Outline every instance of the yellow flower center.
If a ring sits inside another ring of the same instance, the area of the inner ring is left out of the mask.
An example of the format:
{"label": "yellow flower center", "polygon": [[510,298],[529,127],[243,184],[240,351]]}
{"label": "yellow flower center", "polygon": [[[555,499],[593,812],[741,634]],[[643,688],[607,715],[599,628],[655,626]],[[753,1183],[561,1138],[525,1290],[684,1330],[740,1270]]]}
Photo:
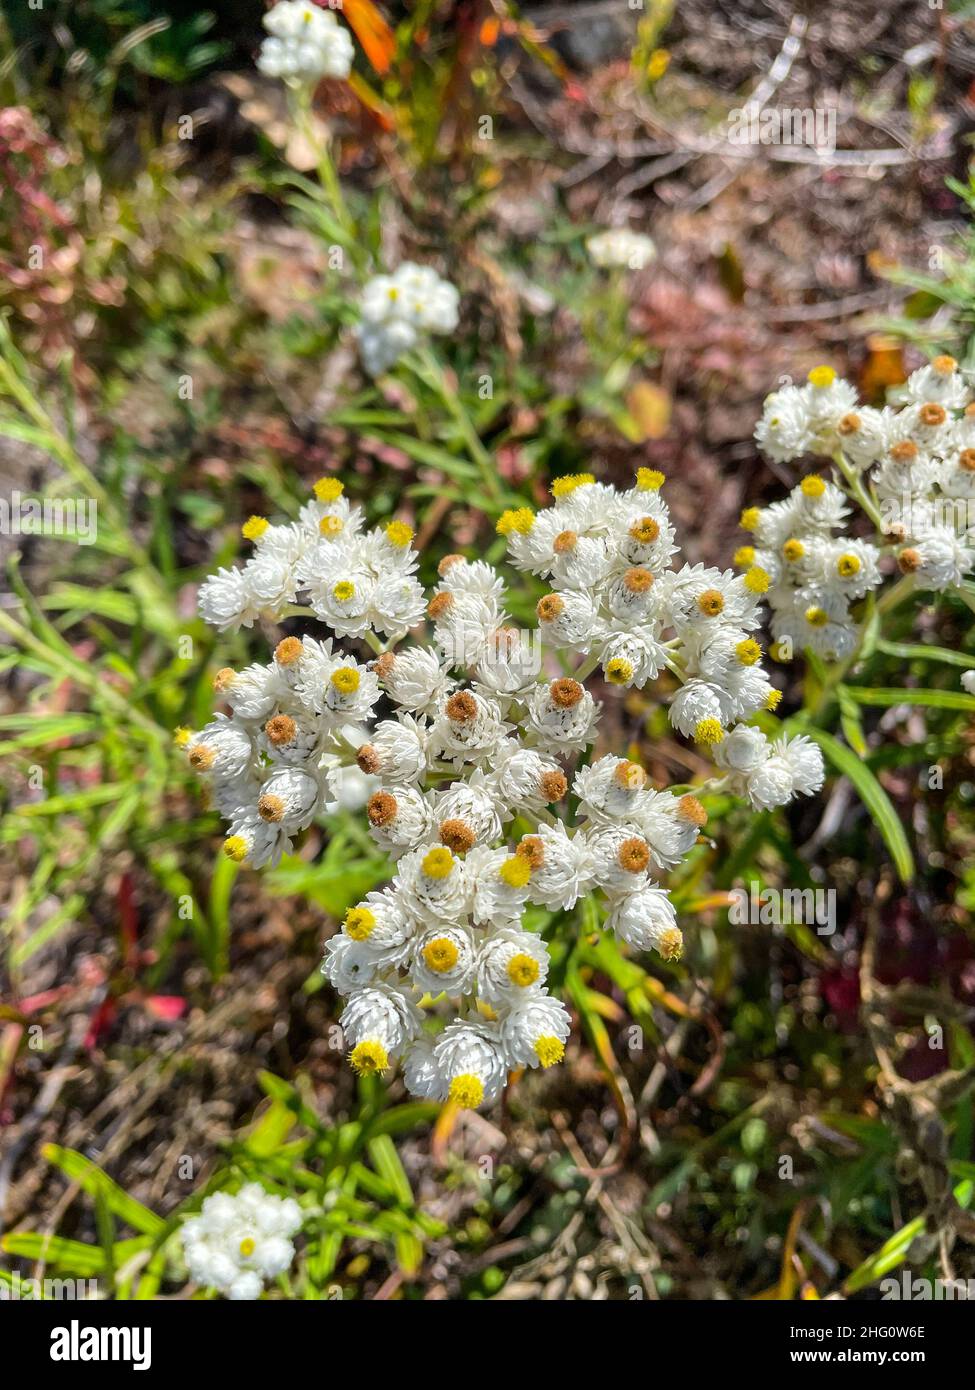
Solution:
{"label": "yellow flower center", "polygon": [[371,1075],[385,1071],[389,1064],[388,1054],[384,1046],[377,1040],[365,1040],[357,1045],[350,1054],[350,1062],[355,1071],[361,1075]]}
{"label": "yellow flower center", "polygon": [[564,1044],[556,1036],[544,1035],[535,1040],[533,1048],[543,1068],[547,1068],[562,1061],[565,1051]]}
{"label": "yellow flower center", "polygon": [[522,856],[515,854],[506,859],[499,867],[498,874],[504,883],[513,888],[522,888],[529,882],[531,871],[531,865],[528,859]]}
{"label": "yellow flower center", "polygon": [[745,666],[752,666],[760,660],[762,652],[761,647],[755,639],[747,638],[737,644],[735,650],[739,663]]}
{"label": "yellow flower center", "polygon": [[816,474],[812,474],[803,479],[800,485],[801,491],[805,497],[812,499],[820,498],[825,492],[827,486],[822,478]]}
{"label": "yellow flower center", "polygon": [[808,375],[808,381],[814,388],[823,389],[831,386],[836,379],[837,373],[833,367],[826,365],[821,365],[812,369]]}
{"label": "yellow flower center", "polygon": [[344,490],[344,484],[339,479],[323,477],[316,482],[313,487],[314,495],[319,502],[326,504],[336,501],[342,494]]}
{"label": "yellow flower center", "polygon": [[596,481],[594,475],[586,473],[571,475],[566,475],[555,480],[550,489],[552,496],[557,499],[569,495],[580,487],[591,485]]}
{"label": "yellow flower center", "polygon": [[198,772],[208,771],[214,763],[216,755],[213,749],[204,744],[195,744],[189,749],[188,756],[189,764]]}
{"label": "yellow flower center", "polygon": [[820,628],[826,626],[829,620],[828,614],[823,608],[814,605],[809,607],[805,612],[805,620],[811,627]]}
{"label": "yellow flower center", "polygon": [[734,565],[738,568],[747,569],[753,565],[756,552],[754,547],[746,545],[738,548],[735,552],[733,558]]}
{"label": "yellow flower center", "polygon": [[604,668],[605,677],[611,684],[624,686],[633,678],[634,668],[631,662],[621,657],[616,657],[607,662]]}
{"label": "yellow flower center", "polygon": [[344,521],[338,516],[333,514],[329,514],[321,518],[319,525],[319,530],[321,535],[326,538],[333,538],[341,533],[344,528]]}
{"label": "yellow flower center", "polygon": [[481,1104],[484,1096],[484,1087],[480,1078],[472,1074],[460,1074],[452,1079],[449,1090],[449,1099],[462,1109],[474,1109]]}
{"label": "yellow flower center", "polygon": [[747,531],[754,531],[757,527],[759,523],[761,514],[760,508],[753,506],[744,509],[741,514],[739,523],[741,528]]}
{"label": "yellow flower center", "polygon": [[192,735],[190,730],[183,726],[178,726],[173,733],[173,738],[176,746],[181,748],[186,747]]}
{"label": "yellow flower center", "polygon": [[339,667],[330,677],[330,682],[334,689],[342,694],[352,694],[358,690],[360,683],[360,673],[354,667]]}
{"label": "yellow flower center", "polygon": [[429,851],[424,857],[421,863],[422,872],[429,878],[440,880],[446,879],[452,871],[454,866],[454,859],[450,850],[445,847],[437,847]]}
{"label": "yellow flower center", "polygon": [[724,609],[724,599],[721,593],[715,589],[709,589],[700,594],[697,599],[697,606],[703,615],[713,617],[719,615]]}
{"label": "yellow flower center", "polygon": [[363,906],[359,906],[348,909],[344,923],[344,932],[352,939],[359,942],[365,941],[374,931],[376,924],[376,918],[371,910]]}
{"label": "yellow flower center", "polygon": [[634,521],[629,528],[629,536],[641,544],[651,544],[658,539],[660,532],[659,524],[654,518],[646,516]]}
{"label": "yellow flower center", "polygon": [[250,1237],[246,1237],[239,1242],[239,1252],[242,1257],[247,1258],[253,1255],[256,1247],[255,1241]]}
{"label": "yellow flower center", "polygon": [[838,558],[837,563],[837,571],[840,576],[844,578],[854,577],[862,568],[860,559],[856,554],[850,553],[845,553]]}
{"label": "yellow flower center", "polygon": [[782,663],[792,658],[788,655],[788,647],[782,643],[777,641],[770,644],[769,650],[769,654],[774,661]]}
{"label": "yellow flower center", "polygon": [[332,590],[333,597],[340,603],[346,603],[352,600],[355,596],[355,584],[351,581],[347,580],[345,581],[339,581],[334,584]]}
{"label": "yellow flower center", "polygon": [[782,551],[784,558],[792,564],[802,558],[805,554],[805,547],[801,540],[794,538],[790,538],[783,544]]}
{"label": "yellow flower center", "polygon": [[398,548],[405,548],[410,545],[414,535],[413,529],[406,523],[398,520],[389,522],[385,529],[386,537],[392,545]]}
{"label": "yellow flower center", "polygon": [[708,746],[714,745],[721,742],[724,737],[724,732],[719,719],[711,717],[699,720],[695,728],[694,737],[696,742]]}
{"label": "yellow flower center", "polygon": [[244,539],[251,541],[255,541],[261,537],[268,528],[269,524],[267,519],[259,516],[253,515],[244,523],[241,529],[241,533]]}
{"label": "yellow flower center", "polygon": [[540,971],[537,961],[526,953],[521,953],[512,957],[507,966],[507,975],[512,984],[519,988],[526,988],[533,984],[538,979]]}
{"label": "yellow flower center", "polygon": [[639,490],[646,491],[656,491],[660,489],[666,480],[665,475],[660,471],[646,467],[642,467],[637,470],[636,479],[636,485]]}
{"label": "yellow flower center", "polygon": [[765,707],[768,711],[773,712],[777,709],[783,697],[783,692],[777,689],[773,689],[766,698]]}
{"label": "yellow flower center", "polygon": [[449,938],[441,937],[429,942],[423,949],[422,953],[428,967],[433,971],[439,974],[446,973],[453,969],[457,962],[459,954],[457,947]]}
{"label": "yellow flower center", "polygon": [[666,930],[662,935],[659,947],[659,952],[663,959],[669,961],[679,961],[683,953],[683,939],[682,934],[678,928],[674,927]]}
{"label": "yellow flower center", "polygon": [[744,576],[744,586],[752,593],[759,595],[767,592],[771,582],[770,577],[764,569],[758,566],[752,566]]}
{"label": "yellow flower center", "polygon": [[237,863],[242,863],[246,857],[248,848],[246,840],[240,836],[230,836],[224,841],[223,850],[226,857]]}
{"label": "yellow flower center", "polygon": [[526,507],[515,509],[508,509],[503,512],[496,525],[496,531],[506,537],[514,532],[527,535],[531,530],[534,523],[535,515],[531,508]]}

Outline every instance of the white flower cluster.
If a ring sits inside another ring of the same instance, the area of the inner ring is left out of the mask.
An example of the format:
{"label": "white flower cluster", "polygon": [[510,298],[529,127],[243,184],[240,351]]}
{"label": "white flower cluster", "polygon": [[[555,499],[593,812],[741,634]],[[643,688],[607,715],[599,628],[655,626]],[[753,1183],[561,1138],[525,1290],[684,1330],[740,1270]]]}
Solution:
{"label": "white flower cluster", "polygon": [[851,512],[842,489],[814,474],[806,476],[787,498],[762,509],[750,508],[743,514],[742,524],[753,533],[755,544],[740,548],[735,557],[739,565],[759,566],[772,580],[767,595],[772,611],[773,656],[790,657],[797,650],[809,649],[832,661],[848,656],[857,646],[858,625],[851,614],[851,605],[881,584],[880,551],[872,542],[833,534],[843,526]]}
{"label": "white flower cluster", "polygon": [[[827,366],[815,367],[804,387],[789,385],[767,397],[755,437],[761,448],[775,461],[787,462],[809,453],[835,460],[861,502],[864,498],[885,539],[894,546],[900,572],[914,575],[917,588],[940,592],[958,585],[975,570],[975,409],[971,390],[953,358],[942,355],[909,376],[898,407],[874,408],[858,404],[856,389]],[[814,477],[804,480],[805,495],[761,512],[748,508],[743,521],[755,534],[771,573],[784,579],[769,594],[781,634],[828,657],[842,657],[855,646],[854,624],[849,619],[848,602],[864,595],[879,582],[876,547],[830,540],[830,532],[842,525],[848,516],[841,490]],[[811,522],[810,546],[792,523]],[[806,597],[810,577],[815,590],[807,605],[812,621],[800,609]]]}
{"label": "white flower cluster", "polygon": [[325,77],[348,79],[355,51],[350,35],[337,21],[332,13],[304,0],[280,0],[263,17],[263,23],[270,36],[263,41],[257,61],[258,69],[268,77],[310,81]]}
{"label": "white flower cluster", "polygon": [[302,508],[296,523],[272,526],[262,517],[251,517],[243,528],[243,536],[255,544],[255,554],[242,569],[221,569],[204,583],[199,594],[200,611],[205,620],[223,630],[251,626],[262,615],[276,620],[302,594],[317,616],[338,634],[355,638],[375,629],[392,638],[401,636],[423,619],[424,592],[414,576],[418,560],[411,546],[412,528],[395,520],[384,527],[364,532],[361,510],[350,507],[337,478],[322,478],[315,486],[315,498]]}
{"label": "white flower cluster", "polygon": [[[545,987],[550,962],[545,942],[524,923],[527,907],[568,912],[586,893],[603,893],[608,928],[631,947],[677,958],[683,941],[663,878],[694,846],[706,816],[698,799],[651,788],[642,767],[611,754],[565,769],[595,745],[600,707],[582,681],[599,663],[610,685],[642,687],[667,666],[682,682],[669,714],[676,729],[718,749],[727,779],[756,806],[773,807],[821,786],[824,766],[817,747],[804,738],[771,742],[743,720],[778,701],[760,665],[758,596],[769,580],[756,569],[741,577],[696,565],[673,571],[674,529],[659,491],[663,476],[644,468],[624,493],[582,474],[557,480],[551,508],[507,511],[497,524],[516,566],[548,578],[554,588],[538,602],[539,631],[523,633],[506,620],[504,580],[490,564],[452,554],[440,562],[440,582],[424,610],[417,594],[410,531],[399,522],[370,534],[333,479],[324,481],[296,528],[247,523],[259,555],[295,554],[296,577],[264,589],[264,616],[283,616],[300,586],[334,634],[365,638],[380,654],[367,664],[315,638],[285,637],[268,664],[218,672],[215,687],[231,708],[195,736],[182,733],[191,765],[209,778],[216,804],[231,824],[225,852],[256,867],[276,861],[336,793],[336,780],[353,762],[376,786],[366,808],[372,836],[396,864],[391,884],[353,907],[327,950],[323,970],[347,999],[341,1025],[359,1072],[381,1071],[399,1057],[408,1089],[419,1096],[474,1106],[497,1099],[512,1068],[546,1066],[561,1060],[570,1025],[567,1010]],[[442,995],[459,1002],[458,1016],[436,1036],[425,1029],[424,1007]],[[250,613],[215,599],[211,579],[200,593],[203,612],[226,626]],[[545,646],[583,659],[575,675],[544,674]],[[394,652],[395,638],[426,615],[433,641]],[[392,605],[386,591],[392,582],[410,596]],[[366,723],[371,732],[353,744],[350,727]],[[388,701],[390,716],[375,720],[380,699]],[[238,581],[218,575],[221,595]]]}
{"label": "white flower cluster", "polygon": [[191,1278],[199,1284],[216,1289],[234,1301],[253,1300],[259,1298],[266,1280],[276,1277],[291,1266],[295,1251],[291,1238],[302,1226],[302,1214],[298,1202],[268,1194],[258,1183],[249,1183],[236,1194],[216,1193],[204,1199],[200,1215],[184,1222],[181,1233],[186,1261]]}
{"label": "white flower cluster", "polygon": [[639,271],[644,269],[655,260],[657,254],[655,245],[650,237],[626,228],[610,228],[595,234],[587,239],[586,246],[590,258],[595,265],[601,268],[622,268]]}
{"label": "white flower cluster", "polygon": [[392,275],[378,275],[369,280],[363,290],[357,335],[362,363],[371,376],[376,376],[387,370],[426,335],[452,333],[457,326],[459,297],[456,287],[439,276],[432,268],[404,261]]}

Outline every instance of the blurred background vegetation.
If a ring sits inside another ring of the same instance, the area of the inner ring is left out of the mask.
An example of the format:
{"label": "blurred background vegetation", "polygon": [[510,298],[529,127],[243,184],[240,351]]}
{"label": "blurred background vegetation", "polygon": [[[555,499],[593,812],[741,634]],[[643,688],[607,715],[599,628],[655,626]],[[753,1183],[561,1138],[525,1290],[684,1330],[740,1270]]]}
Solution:
{"label": "blurred background vegetation", "polygon": [[[0,9],[0,479],[3,493],[97,499],[97,544],[3,535],[0,625],[0,888],[4,937],[0,1010],[0,1281],[43,1270],[97,1276],[124,1296],[174,1288],[174,1216],[240,1176],[317,1195],[322,1213],[284,1297],[793,1297],[870,1291],[889,1269],[975,1276],[966,1220],[975,1180],[971,1097],[949,1079],[975,1062],[973,727],[957,678],[975,659],[970,610],[958,601],[909,617],[873,651],[867,696],[829,701],[821,713],[841,760],[821,799],[757,818],[711,796],[709,830],[673,885],[689,949],[680,964],[625,960],[582,920],[556,965],[577,1023],[567,1067],[518,1081],[498,1114],[458,1117],[351,1075],[334,1038],[337,1002],[316,971],[322,945],[347,907],[388,872],[355,814],[338,813],[273,874],[243,872],[219,855],[220,829],[174,752],[172,729],[206,721],[215,668],[263,656],[277,629],[215,641],[195,616],[195,585],[238,553],[240,523],[253,513],[293,516],[320,474],[338,470],[371,519],[414,516],[427,583],[447,551],[500,556],[492,521],[513,496],[538,504],[554,476],[584,468],[621,482],[643,463],[662,469],[690,562],[730,563],[741,506],[777,496],[794,478],[758,457],[750,435],[766,391],[828,360],[877,401],[929,353],[948,350],[975,368],[975,252],[970,134],[975,120],[972,7],[894,3],[865,20],[832,0],[806,13],[768,0],[516,5],[500,0],[344,1],[358,56],[352,86],[320,85],[313,120],[333,139],[357,235],[345,242],[320,184],[312,145],[288,123],[281,90],[254,70],[262,4],[47,3]],[[462,329],[443,351],[443,375],[363,378],[350,343],[358,265],[431,261],[463,290]],[[768,104],[836,110],[838,157],[792,160],[775,147],[714,151],[729,112],[758,90]],[[671,737],[658,689],[611,700],[605,746],[641,759],[660,785],[694,784],[706,766]],[[729,923],[727,891],[738,885],[836,888],[838,929]],[[641,275],[612,280],[587,262],[585,236],[619,222],[653,234],[659,260]],[[787,717],[818,700],[816,673],[780,668]],[[882,698],[892,688],[923,684],[944,694],[931,705]],[[529,623],[537,592],[515,592],[514,616]]]}

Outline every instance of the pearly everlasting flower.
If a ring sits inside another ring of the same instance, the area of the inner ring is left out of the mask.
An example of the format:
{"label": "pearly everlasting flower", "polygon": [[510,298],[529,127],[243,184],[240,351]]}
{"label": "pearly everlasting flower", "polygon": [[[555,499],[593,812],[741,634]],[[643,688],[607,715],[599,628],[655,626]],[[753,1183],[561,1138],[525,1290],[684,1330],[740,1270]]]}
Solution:
{"label": "pearly everlasting flower", "polygon": [[270,37],[263,41],[257,63],[258,69],[267,76],[298,81],[311,81],[323,77],[348,79],[354,54],[351,37],[331,12],[305,0],[279,0],[262,18]]}
{"label": "pearly everlasting flower", "polygon": [[501,1018],[499,1029],[505,1052],[515,1065],[546,1068],[562,1060],[566,1041],[570,1031],[570,1019],[564,1005],[540,987],[525,993],[512,1003]]}
{"label": "pearly everlasting flower", "polygon": [[617,267],[638,271],[646,268],[657,256],[656,248],[650,237],[627,228],[611,228],[598,233],[588,238],[586,245],[590,258],[595,265],[602,268]]}
{"label": "pearly everlasting flower", "polygon": [[682,951],[682,935],[677,925],[675,909],[666,891],[658,887],[644,886],[615,900],[606,926],[632,948],[639,951],[655,950],[667,960],[679,959]]}
{"label": "pearly everlasting flower", "polygon": [[362,294],[358,332],[360,355],[367,372],[374,376],[381,374],[430,334],[450,334],[458,324],[459,295],[455,287],[429,267],[404,261],[392,275],[378,275],[368,282]]}
{"label": "pearly everlasting flower", "polygon": [[351,1049],[350,1062],[361,1075],[384,1071],[393,1057],[417,1034],[422,1023],[422,1016],[408,991],[397,983],[374,982],[350,993],[340,1021],[344,1036]]}
{"label": "pearly everlasting flower", "polygon": [[217,1290],[233,1301],[258,1299],[266,1282],[285,1272],[293,1261],[295,1252],[292,1238],[302,1226],[302,1212],[296,1200],[269,1195],[258,1183],[245,1184],[236,1195],[219,1192],[205,1198],[199,1215],[184,1221],[180,1233],[186,1262],[191,1278],[197,1283]]}
{"label": "pearly everlasting flower", "polygon": [[[419,586],[412,528],[399,519],[371,529],[337,478],[322,477],[296,520],[279,526],[254,516],[242,528],[255,553],[241,570],[223,571],[200,592],[204,612],[219,627],[292,619],[295,605],[309,608],[333,635],[281,637],[267,663],[218,671],[214,691],[229,711],[179,740],[229,825],[224,853],[255,868],[280,861],[312,823],[342,806],[364,811],[370,835],[390,861],[390,883],[352,906],[325,947],[321,972],[345,1002],[341,1025],[357,1072],[378,1074],[397,1062],[412,1094],[464,1106],[495,1103],[513,1069],[550,1066],[562,1058],[571,1023],[564,1005],[548,991],[550,950],[534,926],[546,913],[555,923],[590,894],[623,948],[678,960],[683,939],[664,880],[697,846],[708,815],[698,798],[654,786],[637,762],[596,748],[602,706],[586,683],[587,672],[600,672],[607,699],[673,677],[669,722],[713,758],[727,788],[754,806],[769,810],[822,785],[823,758],[808,738],[770,740],[747,721],[780,700],[762,665],[761,608],[770,599],[773,635],[788,628],[796,644],[822,651],[850,651],[858,625],[853,610],[881,580],[877,549],[861,538],[836,535],[849,514],[845,492],[830,480],[807,477],[788,499],[750,517],[755,542],[737,572],[681,563],[659,472],[643,467],[625,492],[581,472],[554,480],[550,508],[506,511],[497,524],[513,566],[545,580],[534,628],[520,629],[507,614],[525,606],[509,599],[501,573],[485,560],[447,555],[428,601]],[[363,298],[363,325],[382,334],[403,323],[412,335],[448,329],[454,303],[426,270],[372,281]],[[811,440],[824,438],[847,395],[827,383],[803,393]],[[903,539],[928,547],[934,564],[939,539],[930,510]]]}
{"label": "pearly everlasting flower", "polygon": [[486,1022],[456,1021],[447,1026],[434,1045],[433,1059],[444,1086],[446,1098],[463,1108],[474,1108],[497,1099],[507,1080],[508,1065],[506,1059],[508,1050],[503,1045],[498,1025]]}
{"label": "pearly everlasting flower", "polygon": [[549,958],[545,944],[537,936],[514,927],[505,927],[488,934],[480,948],[477,966],[478,989],[480,996],[493,1006],[503,1007],[514,1002],[535,986],[544,984],[548,972]]}

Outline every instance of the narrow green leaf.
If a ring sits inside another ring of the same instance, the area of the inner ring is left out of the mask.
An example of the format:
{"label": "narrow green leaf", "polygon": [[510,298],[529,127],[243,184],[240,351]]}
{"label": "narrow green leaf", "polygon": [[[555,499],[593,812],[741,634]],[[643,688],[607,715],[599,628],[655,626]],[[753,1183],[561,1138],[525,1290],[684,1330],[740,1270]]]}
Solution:
{"label": "narrow green leaf", "polygon": [[59,1168],[93,1198],[103,1201],[105,1208],[134,1229],[146,1235],[157,1237],[166,1228],[163,1219],[132,1197],[92,1161],[76,1151],[53,1144],[45,1144],[42,1149],[42,1157]]}
{"label": "narrow green leaf", "polygon": [[810,727],[807,732],[818,743],[833,766],[851,781],[883,837],[902,882],[910,882],[914,875],[913,859],[901,820],[885,791],[867,764],[845,745],[826,732]]}

